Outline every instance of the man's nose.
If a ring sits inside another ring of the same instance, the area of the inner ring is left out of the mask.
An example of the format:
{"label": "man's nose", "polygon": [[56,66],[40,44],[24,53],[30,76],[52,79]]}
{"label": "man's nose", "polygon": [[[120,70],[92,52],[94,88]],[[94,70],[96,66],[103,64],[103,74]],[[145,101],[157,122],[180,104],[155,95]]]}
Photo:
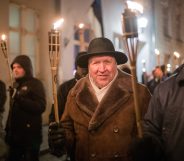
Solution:
{"label": "man's nose", "polygon": [[105,64],[104,63],[100,63],[99,66],[99,71],[101,72],[105,71]]}

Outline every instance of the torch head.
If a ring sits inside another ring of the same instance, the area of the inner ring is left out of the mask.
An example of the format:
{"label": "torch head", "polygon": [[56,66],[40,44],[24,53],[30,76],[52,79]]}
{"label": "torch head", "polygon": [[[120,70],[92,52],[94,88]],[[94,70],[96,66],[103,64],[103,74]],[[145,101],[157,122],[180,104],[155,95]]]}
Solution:
{"label": "torch head", "polygon": [[131,38],[138,37],[137,21],[137,18],[136,13],[127,8],[126,8],[123,14],[122,15],[122,24],[123,36],[127,38]]}

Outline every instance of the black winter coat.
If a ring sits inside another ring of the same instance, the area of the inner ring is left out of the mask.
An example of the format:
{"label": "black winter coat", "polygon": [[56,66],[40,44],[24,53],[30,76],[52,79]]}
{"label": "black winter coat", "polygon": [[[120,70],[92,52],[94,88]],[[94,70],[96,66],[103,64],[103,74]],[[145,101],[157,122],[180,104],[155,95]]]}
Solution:
{"label": "black winter coat", "polygon": [[145,121],[144,126],[145,134],[151,136],[161,143],[159,144],[162,145],[165,152],[165,156],[166,156],[165,160],[168,161],[183,161],[184,159],[184,65],[182,65],[176,72],[174,75],[164,82],[158,85],[150,102],[150,103],[147,114],[145,116]]}
{"label": "black winter coat", "polygon": [[46,103],[45,96],[45,92],[42,83],[37,79],[32,77],[30,78],[25,78],[21,80],[18,81],[17,91],[15,96],[11,103],[11,105],[8,119],[6,127],[6,140],[8,144],[12,145],[27,146],[38,145],[41,143],[42,139],[42,120],[41,116],[45,109]]}
{"label": "black winter coat", "polygon": [[4,82],[0,81],[0,112],[3,112],[4,110],[4,106],[6,99],[6,87]]}

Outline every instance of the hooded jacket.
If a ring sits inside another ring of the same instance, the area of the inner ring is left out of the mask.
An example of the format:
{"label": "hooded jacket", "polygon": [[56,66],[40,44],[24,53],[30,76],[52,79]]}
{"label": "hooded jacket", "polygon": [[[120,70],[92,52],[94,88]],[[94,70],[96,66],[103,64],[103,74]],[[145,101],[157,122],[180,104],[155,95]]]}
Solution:
{"label": "hooded jacket", "polygon": [[20,55],[15,58],[11,65],[11,66],[13,70],[13,64],[16,63],[20,64],[21,66],[25,71],[25,76],[16,80],[14,84],[16,89],[16,93],[14,97],[11,101],[10,109],[8,118],[6,126],[6,140],[8,144],[23,146],[31,146],[38,145],[41,143],[42,137],[42,133],[41,128],[42,124],[42,120],[41,116],[45,109],[46,103],[45,97],[45,93],[43,85],[39,80],[33,77],[32,67],[31,60],[25,55]]}
{"label": "hooded jacket", "polygon": [[[134,105],[133,92],[131,82],[131,76],[123,72],[119,71],[117,77],[99,104],[98,101],[93,91],[93,89],[90,83],[88,75],[84,78],[78,81],[74,88],[71,90],[67,99],[66,107],[62,117],[61,121],[66,133],[66,144],[68,151],[71,155],[71,158],[76,161],[129,161],[130,159],[128,152],[132,139],[136,137],[137,134],[135,118]],[[138,84],[139,95],[141,111],[142,116],[146,112],[149,100],[151,96],[146,87]]]}

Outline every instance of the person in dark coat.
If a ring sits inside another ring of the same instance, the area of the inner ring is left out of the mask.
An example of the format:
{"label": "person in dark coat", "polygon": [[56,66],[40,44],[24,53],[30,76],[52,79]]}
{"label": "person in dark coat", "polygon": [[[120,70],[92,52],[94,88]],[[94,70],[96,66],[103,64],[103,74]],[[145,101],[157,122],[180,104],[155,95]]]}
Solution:
{"label": "person in dark coat", "polygon": [[158,66],[157,65],[153,71],[152,70],[153,79],[151,79],[151,80],[146,83],[148,84],[146,84],[148,88],[152,95],[154,91],[154,90],[158,84],[159,84],[163,81],[164,81],[163,73],[160,67]]}
{"label": "person in dark coat", "polygon": [[8,150],[6,143],[5,145],[4,136],[4,130],[2,122],[3,118],[4,107],[6,100],[7,96],[6,95],[6,86],[4,82],[0,80],[0,161],[4,159],[5,155],[7,154],[7,150]]}
{"label": "person in dark coat", "polygon": [[10,109],[8,118],[6,126],[6,141],[9,146],[9,153],[6,161],[39,161],[39,155],[40,145],[42,141],[42,114],[45,110],[46,104],[44,87],[40,80],[33,77],[32,63],[29,57],[25,55],[18,55],[13,61],[11,65],[15,81],[12,90],[13,95],[11,96],[10,105]]}
{"label": "person in dark coat", "polygon": [[[76,71],[75,73],[75,77],[61,84],[58,88],[57,99],[58,97],[58,111],[59,117],[60,119],[64,111],[66,102],[67,101],[67,97],[70,90],[74,87],[78,80],[85,76],[87,73],[87,68],[82,68],[78,66],[78,64],[77,60],[80,55],[85,54],[87,53],[85,52],[79,52],[76,57],[75,60],[75,67]],[[61,150],[61,148],[59,151],[51,146],[49,142],[49,145],[50,153],[58,157],[59,157],[66,154],[66,153],[65,149]],[[49,116],[49,121],[50,123],[55,122],[54,109],[53,105],[51,111],[51,112]]]}
{"label": "person in dark coat", "polygon": [[4,82],[0,80],[0,112],[3,112],[4,111],[4,107],[6,100],[6,86]]}
{"label": "person in dark coat", "polygon": [[173,75],[163,82],[157,86],[150,102],[150,104],[144,120],[144,138],[138,141],[134,149],[135,155],[135,161],[158,161],[162,160],[167,161],[184,161],[184,151],[183,153],[184,145],[184,101],[183,97],[184,89],[184,65],[181,65],[174,73]]}
{"label": "person in dark coat", "polygon": [[[87,68],[82,68],[78,65],[78,61],[77,60],[80,55],[85,54],[87,53],[85,52],[79,52],[76,57],[75,60],[75,68],[76,70],[74,78],[71,79],[65,82],[60,85],[59,84],[57,95],[58,93],[57,99],[58,97],[58,111],[59,117],[60,119],[64,111],[66,102],[67,101],[67,97],[69,92],[74,86],[77,82],[77,81],[87,75],[87,71],[88,73]],[[54,107],[52,106],[51,112],[49,116],[49,122],[53,122],[55,121],[54,112]]]}
{"label": "person in dark coat", "polygon": [[[127,62],[127,58],[125,54],[117,51],[115,51],[113,44],[109,39],[100,37],[92,40],[89,45],[88,50],[86,55],[81,55],[78,59],[80,67],[88,67],[88,75],[78,81],[76,85],[70,90],[67,100],[66,106],[60,123],[56,123],[49,126],[50,139],[54,147],[59,149],[63,146],[65,146],[70,156],[72,161],[88,161],[92,160],[99,161],[130,161],[129,150],[130,145],[133,138],[137,137],[137,130],[135,118],[134,104],[133,91],[131,81],[131,75],[121,71],[116,66]],[[137,84],[139,93],[140,105],[140,109],[142,116],[143,116],[147,109],[149,100],[151,96],[147,88],[141,84]]]}

